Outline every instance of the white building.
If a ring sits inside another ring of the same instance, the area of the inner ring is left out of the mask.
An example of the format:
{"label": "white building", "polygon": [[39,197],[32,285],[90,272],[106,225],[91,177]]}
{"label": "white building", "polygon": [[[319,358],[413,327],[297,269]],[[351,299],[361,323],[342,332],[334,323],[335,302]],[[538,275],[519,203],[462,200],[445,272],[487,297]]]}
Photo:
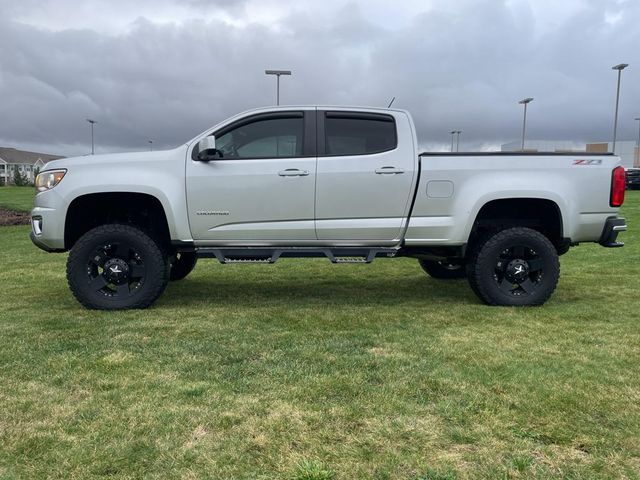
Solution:
{"label": "white building", "polygon": [[33,182],[38,171],[42,170],[45,165],[50,161],[64,157],[52,155],[25,151],[18,150],[13,148],[0,147],[0,185],[8,185],[13,183],[14,177],[16,170],[22,174],[29,182]]}
{"label": "white building", "polygon": [[[546,152],[583,152],[604,153],[612,151],[612,142],[591,142],[585,143],[569,141],[533,140],[525,140],[525,151]],[[634,141],[616,141],[616,155],[620,156],[623,164],[624,168],[640,167],[639,152]],[[521,151],[521,141],[515,141],[501,145],[501,151]]]}

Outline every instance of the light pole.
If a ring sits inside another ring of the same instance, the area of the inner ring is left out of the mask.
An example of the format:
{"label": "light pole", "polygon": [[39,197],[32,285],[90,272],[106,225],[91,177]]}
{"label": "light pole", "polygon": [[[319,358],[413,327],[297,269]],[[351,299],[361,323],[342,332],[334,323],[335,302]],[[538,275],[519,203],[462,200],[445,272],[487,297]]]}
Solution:
{"label": "light pole", "polygon": [[148,142],[150,146],[150,151],[153,151],[153,142],[152,140],[148,140]]}
{"label": "light pole", "polygon": [[626,68],[628,64],[621,63],[612,67],[612,69],[618,71],[617,84],[616,99],[614,121],[613,139],[612,146],[612,153],[616,154],[615,153],[616,142],[617,134],[617,126],[618,114],[619,98],[620,90],[621,74],[622,70]]}
{"label": "light pole", "polygon": [[524,151],[525,141],[526,126],[527,110],[527,105],[534,100],[534,99],[530,97],[526,97],[517,103],[524,105],[524,110],[523,123],[522,134],[521,151]]}
{"label": "light pole", "polygon": [[456,131],[454,130],[450,132],[451,136],[451,152],[454,152],[454,136],[456,133]]}
{"label": "light pole", "polygon": [[459,142],[461,131],[456,131],[457,136],[456,145],[456,152],[459,152]]}
{"label": "light pole", "polygon": [[281,75],[285,75],[289,76],[293,73],[292,72],[288,70],[265,70],[265,74],[270,75],[275,75],[277,78],[277,105],[279,105],[279,99],[280,95],[279,93],[280,77]]}
{"label": "light pole", "polygon": [[97,121],[90,119],[86,119],[86,121],[90,123],[91,127],[91,154],[94,155],[94,124],[98,123],[97,122]]}
{"label": "light pole", "polygon": [[638,137],[636,146],[637,154],[637,158],[636,163],[639,167],[640,165],[640,117],[636,117],[635,120],[639,122],[638,125]]}

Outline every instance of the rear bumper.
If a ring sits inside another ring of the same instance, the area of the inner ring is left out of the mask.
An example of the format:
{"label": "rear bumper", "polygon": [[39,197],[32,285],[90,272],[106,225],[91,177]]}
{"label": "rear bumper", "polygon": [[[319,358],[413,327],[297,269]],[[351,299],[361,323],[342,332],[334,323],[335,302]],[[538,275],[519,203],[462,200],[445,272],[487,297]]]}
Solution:
{"label": "rear bumper", "polygon": [[603,247],[613,248],[625,246],[623,242],[618,242],[617,237],[619,233],[627,229],[626,221],[624,218],[616,217],[608,217],[606,220],[599,242]]}

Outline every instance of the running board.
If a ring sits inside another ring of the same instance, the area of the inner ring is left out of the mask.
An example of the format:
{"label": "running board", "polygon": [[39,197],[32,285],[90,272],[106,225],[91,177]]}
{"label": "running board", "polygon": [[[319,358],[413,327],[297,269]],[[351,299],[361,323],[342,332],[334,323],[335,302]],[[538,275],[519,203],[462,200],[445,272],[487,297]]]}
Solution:
{"label": "running board", "polygon": [[219,263],[275,263],[270,259],[272,258],[230,258],[226,257]]}
{"label": "running board", "polygon": [[261,247],[198,247],[196,251],[198,258],[216,258],[221,264],[236,263],[252,264],[257,263],[274,263],[280,258],[319,258],[326,257],[333,263],[339,264],[354,263],[371,263],[377,256],[394,257],[400,252],[398,248],[334,247],[279,247],[275,248]]}

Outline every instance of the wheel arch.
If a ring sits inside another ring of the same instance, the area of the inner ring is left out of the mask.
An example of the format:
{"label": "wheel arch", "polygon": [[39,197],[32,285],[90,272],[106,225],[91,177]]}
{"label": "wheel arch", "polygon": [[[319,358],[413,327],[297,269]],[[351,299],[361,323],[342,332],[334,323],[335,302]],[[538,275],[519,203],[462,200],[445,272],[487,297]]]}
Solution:
{"label": "wheel arch", "polygon": [[561,206],[555,199],[531,196],[519,197],[496,198],[490,199],[478,206],[467,236],[469,245],[486,231],[520,226],[531,228],[538,231],[547,237],[559,251],[563,250],[570,240],[564,237],[565,232],[564,219]]}
{"label": "wheel arch", "polygon": [[164,246],[170,245],[171,237],[167,212],[161,200],[152,194],[140,192],[107,191],[80,195],[73,199],[68,206],[65,219],[64,236],[65,249],[69,250],[84,233],[98,226],[111,223],[119,223],[134,226],[142,229]]}

